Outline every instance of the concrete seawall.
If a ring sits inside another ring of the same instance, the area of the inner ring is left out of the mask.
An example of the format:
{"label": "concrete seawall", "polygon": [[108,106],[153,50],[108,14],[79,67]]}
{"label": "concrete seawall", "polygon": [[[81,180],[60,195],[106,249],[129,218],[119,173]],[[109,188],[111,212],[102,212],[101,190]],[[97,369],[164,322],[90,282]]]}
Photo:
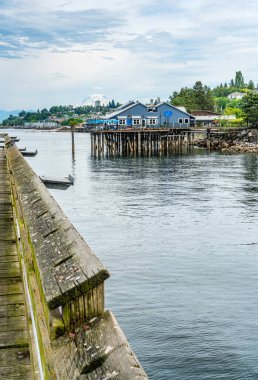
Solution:
{"label": "concrete seawall", "polygon": [[9,173],[16,230],[18,251],[26,275],[27,291],[25,286],[25,292],[31,307],[28,318],[30,327],[32,359],[36,379],[60,379],[64,380],[79,379],[99,380],[110,379],[124,380],[135,379],[147,379],[147,376],[137,360],[115,318],[111,312],[104,310],[104,281],[109,277],[109,273],[72,225],[39,178],[21,154],[10,138],[5,137],[5,151]]}

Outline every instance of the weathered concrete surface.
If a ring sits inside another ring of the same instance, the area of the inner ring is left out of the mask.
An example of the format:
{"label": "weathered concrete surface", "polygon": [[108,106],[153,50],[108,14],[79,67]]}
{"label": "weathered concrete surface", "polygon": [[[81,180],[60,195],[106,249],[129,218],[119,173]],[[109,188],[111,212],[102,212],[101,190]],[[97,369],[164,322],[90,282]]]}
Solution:
{"label": "weathered concrete surface", "polygon": [[15,379],[33,379],[33,373],[30,358],[29,338],[27,322],[27,312],[26,312],[21,273],[16,244],[16,239],[14,230],[10,183],[5,154],[3,150],[0,150],[0,379],[12,380]]}

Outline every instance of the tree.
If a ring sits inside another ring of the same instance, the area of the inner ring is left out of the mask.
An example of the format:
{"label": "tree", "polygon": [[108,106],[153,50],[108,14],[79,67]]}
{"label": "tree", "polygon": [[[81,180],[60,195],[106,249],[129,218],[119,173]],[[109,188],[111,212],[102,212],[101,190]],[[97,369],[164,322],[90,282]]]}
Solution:
{"label": "tree", "polygon": [[23,109],[23,111],[19,112],[18,116],[19,114],[19,117],[23,117],[27,114],[26,113]]}
{"label": "tree", "polygon": [[205,91],[204,89],[201,81],[197,81],[193,87],[195,99],[197,105],[197,109],[201,110],[204,109],[205,109],[206,97]]}
{"label": "tree", "polygon": [[244,114],[243,110],[240,109],[235,107],[227,107],[225,110],[224,114],[227,115],[235,115],[239,120],[239,118],[243,118]]}
{"label": "tree", "polygon": [[226,97],[219,97],[215,99],[215,106],[216,112],[222,113],[227,106],[227,104],[231,101]]}
{"label": "tree", "polygon": [[247,95],[242,98],[240,106],[244,113],[244,119],[253,126],[258,126],[258,93],[250,92]]}
{"label": "tree", "polygon": [[83,121],[83,119],[79,118],[71,118],[67,120],[66,123],[66,124],[70,126],[74,126],[82,123]]}
{"label": "tree", "polygon": [[185,88],[181,88],[180,92],[173,92],[173,93],[170,97],[170,102],[172,105],[179,106],[186,106],[184,107],[189,111],[196,109],[197,109],[196,101],[195,97],[194,90],[190,88],[184,87]]}
{"label": "tree", "polygon": [[235,75],[235,87],[237,87],[239,89],[243,88],[244,87],[245,87],[243,74],[242,73],[241,71],[237,71]]}
{"label": "tree", "polygon": [[213,96],[212,90],[209,87],[205,86],[204,85],[204,89],[206,97],[204,106],[205,108],[203,109],[207,110],[214,111],[215,104],[215,100]]}
{"label": "tree", "polygon": [[255,89],[255,86],[253,81],[251,79],[248,84],[248,89],[253,90]]}
{"label": "tree", "polygon": [[214,111],[214,99],[213,94],[211,90],[208,86],[203,86],[202,81],[197,81],[192,89],[187,87],[181,88],[180,92],[173,92],[170,98],[170,103],[176,106],[185,106],[188,112],[195,110],[203,110]]}
{"label": "tree", "polygon": [[214,105],[215,104],[213,96],[211,89],[207,86],[203,86],[201,81],[197,81],[193,87],[194,92],[195,96],[195,100],[197,107],[197,109],[202,110],[214,111]]}

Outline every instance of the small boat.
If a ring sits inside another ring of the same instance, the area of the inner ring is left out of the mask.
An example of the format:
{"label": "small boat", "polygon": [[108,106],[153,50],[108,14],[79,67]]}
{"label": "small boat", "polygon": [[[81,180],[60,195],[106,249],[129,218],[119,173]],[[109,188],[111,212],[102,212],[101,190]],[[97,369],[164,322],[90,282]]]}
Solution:
{"label": "small boat", "polygon": [[33,151],[29,151],[25,150],[26,151],[21,151],[22,155],[25,156],[36,156],[38,152],[36,151],[38,150]]}
{"label": "small boat", "polygon": [[43,176],[39,176],[42,181],[46,186],[46,187],[54,189],[66,189],[72,185],[74,184],[74,177],[70,175],[67,176],[69,177],[60,178],[56,178]]}
{"label": "small boat", "polygon": [[15,136],[10,136],[11,140],[14,142],[19,142],[20,140],[20,138],[18,138]]}
{"label": "small boat", "polygon": [[18,148],[20,152],[22,152],[26,151],[26,147],[22,148]]}

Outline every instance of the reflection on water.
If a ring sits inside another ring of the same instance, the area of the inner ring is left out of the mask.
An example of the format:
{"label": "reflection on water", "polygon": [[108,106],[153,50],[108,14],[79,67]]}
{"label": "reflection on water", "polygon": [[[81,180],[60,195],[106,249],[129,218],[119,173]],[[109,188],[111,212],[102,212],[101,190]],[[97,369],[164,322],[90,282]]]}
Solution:
{"label": "reflection on water", "polygon": [[70,172],[75,178],[75,185],[64,191],[50,190],[74,224],[112,274],[106,285],[106,306],[114,311],[133,348],[151,379],[160,380],[215,380],[258,379],[258,299],[257,295],[258,261],[257,249],[258,241],[257,227],[258,223],[258,177],[256,155],[225,155],[200,151],[187,155],[170,157],[94,159],[90,155],[90,140],[88,135],[76,134],[76,151],[74,161],[71,155],[70,134],[19,132],[14,133],[22,137],[20,145],[39,150],[39,155],[28,160],[39,175],[67,176]]}

